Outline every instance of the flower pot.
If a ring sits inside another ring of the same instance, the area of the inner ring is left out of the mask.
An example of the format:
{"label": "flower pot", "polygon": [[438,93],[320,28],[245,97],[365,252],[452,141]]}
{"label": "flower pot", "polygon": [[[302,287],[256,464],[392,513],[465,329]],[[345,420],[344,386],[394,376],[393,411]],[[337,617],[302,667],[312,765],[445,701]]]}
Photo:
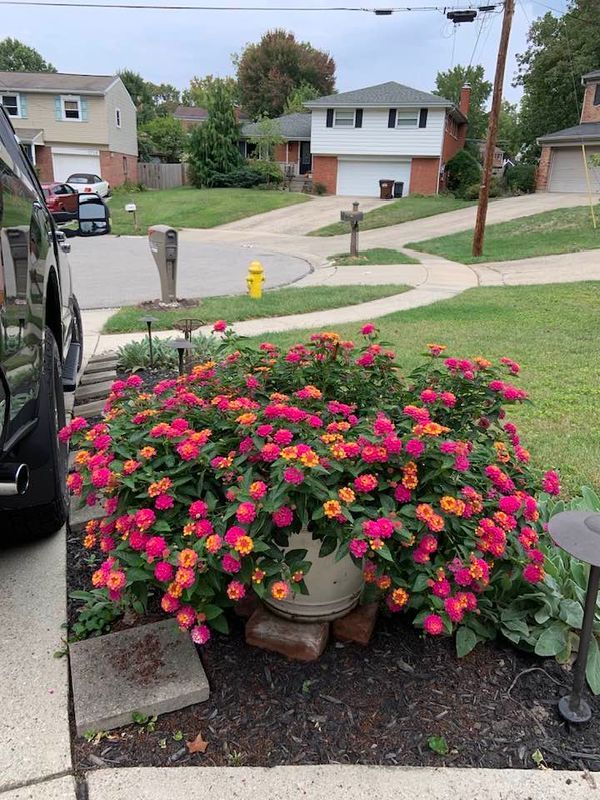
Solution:
{"label": "flower pot", "polygon": [[349,555],[338,561],[335,560],[335,552],[325,557],[319,557],[321,542],[313,539],[309,530],[302,530],[298,533],[291,535],[288,550],[297,549],[307,549],[306,560],[313,563],[305,579],[309,595],[298,593],[283,601],[279,601],[272,598],[265,599],[265,605],[274,613],[285,618],[300,622],[328,621],[343,617],[357,605],[363,585],[362,570],[356,566]]}

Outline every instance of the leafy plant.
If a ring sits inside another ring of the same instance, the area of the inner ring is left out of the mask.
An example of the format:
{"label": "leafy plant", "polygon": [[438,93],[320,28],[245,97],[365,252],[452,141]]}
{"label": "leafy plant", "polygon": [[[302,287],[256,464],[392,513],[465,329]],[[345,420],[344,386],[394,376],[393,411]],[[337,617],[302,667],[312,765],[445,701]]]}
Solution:
{"label": "leafy plant", "polygon": [[319,196],[327,195],[327,187],[324,183],[318,182],[314,182],[312,189],[313,193]]}
{"label": "leafy plant", "polygon": [[[120,347],[117,352],[118,366],[128,372],[135,372],[150,369],[150,349],[148,339],[144,339],[137,342],[130,342]],[[169,339],[162,339],[154,336],[152,341],[154,369],[161,370],[175,367],[178,362],[177,351],[168,345]],[[191,340],[194,347],[189,356],[193,360],[204,360],[219,353],[222,348],[221,342],[213,337],[207,337],[197,333]]]}
{"label": "leafy plant", "polygon": [[481,167],[478,161],[472,154],[465,150],[460,150],[447,162],[448,178],[447,184],[449,190],[459,197],[465,197],[469,188],[480,181]]}
{"label": "leafy plant", "polygon": [[447,755],[449,752],[449,747],[446,740],[444,736],[430,736],[428,739],[428,745],[430,749],[434,752],[439,755]]}
{"label": "leafy plant", "polygon": [[536,165],[524,163],[519,163],[508,168],[506,172],[506,182],[509,189],[515,193],[530,193],[535,191],[536,169]]}

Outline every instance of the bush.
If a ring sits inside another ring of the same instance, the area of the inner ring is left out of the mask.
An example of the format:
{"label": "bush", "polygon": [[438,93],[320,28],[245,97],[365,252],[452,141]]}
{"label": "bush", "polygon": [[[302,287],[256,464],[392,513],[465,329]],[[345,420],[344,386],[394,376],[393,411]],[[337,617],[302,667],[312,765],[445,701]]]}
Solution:
{"label": "bush", "polygon": [[[501,179],[495,176],[492,176],[490,186],[489,197],[494,198],[502,196],[505,191]],[[464,189],[462,197],[467,200],[478,200],[480,189],[480,183],[478,182]]]}
{"label": "bush", "polygon": [[[520,367],[508,358],[496,367],[483,359],[440,359],[444,346],[429,345],[430,357],[407,378],[401,378],[392,351],[377,342],[375,325],[364,325],[362,346],[343,340],[334,333],[314,334],[309,341],[282,352],[267,342],[257,350],[246,348],[230,333],[223,339],[229,355],[203,363],[183,378],[160,381],[151,392],[139,393],[143,383],[139,375],[113,384],[104,421],[88,430],[86,421],[77,417],[59,434],[78,448],[68,486],[87,505],[103,504],[105,518],[87,523],[84,547],[101,552],[105,560],[93,575],[93,594],[86,608],[109,600],[142,613],[151,594],[159,597],[161,605],[200,644],[210,638],[210,628],[227,631],[226,609],[249,593],[281,599],[306,588],[304,577],[311,567],[304,550],[285,551],[294,533],[308,526],[323,555],[349,556],[363,568],[366,601],[378,596],[391,612],[408,611],[414,624],[433,636],[457,630],[457,649],[461,656],[498,631],[499,590],[507,586],[513,597],[528,596],[544,578],[543,553],[537,545],[544,537],[534,496],[540,485],[513,425],[505,421],[504,405],[523,402],[527,394],[508,383],[503,373],[514,375]],[[547,473],[543,488],[558,492],[556,474]]]}
{"label": "bush", "polygon": [[249,167],[241,167],[226,173],[212,173],[211,177],[205,181],[205,185],[212,188],[252,188],[264,183],[264,176]]}
{"label": "bush", "polygon": [[466,197],[467,190],[475,184],[480,182],[481,166],[475,157],[470,153],[465,150],[460,150],[454,157],[447,162],[448,178],[447,183],[448,189],[460,197]]}
{"label": "bush", "polygon": [[320,182],[315,182],[312,189],[313,193],[319,196],[327,195],[327,189],[326,185]]}
{"label": "bush", "polygon": [[[150,354],[148,338],[144,338],[141,342],[130,342],[120,347],[117,352],[118,366],[125,371],[134,372],[150,368]],[[169,340],[153,336],[153,361],[154,369],[174,368],[178,362],[177,351],[168,345]],[[193,349],[190,356],[192,360],[205,359],[219,354],[221,347],[220,342],[213,337],[209,338],[199,334],[192,337]]]}
{"label": "bush", "polygon": [[284,177],[281,167],[276,162],[268,160],[251,159],[247,161],[247,167],[262,177],[264,183],[269,184],[279,185],[283,183]]}
{"label": "bush", "polygon": [[536,173],[536,167],[532,164],[520,163],[506,169],[505,178],[508,188],[514,193],[531,193],[535,191]]}

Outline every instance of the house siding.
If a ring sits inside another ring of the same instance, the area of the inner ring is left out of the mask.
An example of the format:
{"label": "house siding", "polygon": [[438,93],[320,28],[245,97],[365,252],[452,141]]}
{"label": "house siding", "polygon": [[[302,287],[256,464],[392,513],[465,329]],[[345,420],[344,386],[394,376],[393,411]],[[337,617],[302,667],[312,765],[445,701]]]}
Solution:
{"label": "house siding", "polygon": [[[138,156],[136,120],[136,109],[127,90],[120,79],[106,91],[106,111],[108,135],[108,146],[110,150],[120,154],[126,154],[134,156]],[[116,126],[116,108],[120,109],[121,115],[121,128]]]}
{"label": "house siding", "polygon": [[594,105],[594,99],[596,87],[599,82],[590,83],[586,85],[585,89],[580,122],[600,122],[600,105]]}
{"label": "house siding", "polygon": [[13,123],[16,130],[20,128],[43,128],[45,142],[79,145],[107,145],[109,141],[108,129],[104,98],[103,96],[92,96],[79,93],[73,95],[86,99],[88,106],[88,117],[86,121],[56,120],[55,107],[55,97],[60,95],[60,92],[50,93],[20,92],[27,97],[27,118],[13,118]]}
{"label": "house siding", "polygon": [[429,108],[426,128],[388,128],[389,108],[364,108],[361,128],[326,127],[327,109],[313,109],[311,132],[311,148],[313,155],[362,155],[403,156],[440,156],[445,123],[446,109]]}

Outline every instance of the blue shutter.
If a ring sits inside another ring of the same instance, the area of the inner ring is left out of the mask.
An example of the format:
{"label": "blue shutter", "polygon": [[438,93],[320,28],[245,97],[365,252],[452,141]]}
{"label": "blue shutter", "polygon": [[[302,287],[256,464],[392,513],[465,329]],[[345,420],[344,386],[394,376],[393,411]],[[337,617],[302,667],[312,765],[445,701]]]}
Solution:
{"label": "blue shutter", "polygon": [[80,98],[81,118],[82,121],[88,121],[88,102],[86,98]]}
{"label": "blue shutter", "polygon": [[20,94],[19,97],[20,112],[21,118],[28,118],[28,99],[26,95]]}
{"label": "blue shutter", "polygon": [[62,120],[62,116],[61,97],[59,96],[55,96],[55,117],[57,121],[58,121]]}

